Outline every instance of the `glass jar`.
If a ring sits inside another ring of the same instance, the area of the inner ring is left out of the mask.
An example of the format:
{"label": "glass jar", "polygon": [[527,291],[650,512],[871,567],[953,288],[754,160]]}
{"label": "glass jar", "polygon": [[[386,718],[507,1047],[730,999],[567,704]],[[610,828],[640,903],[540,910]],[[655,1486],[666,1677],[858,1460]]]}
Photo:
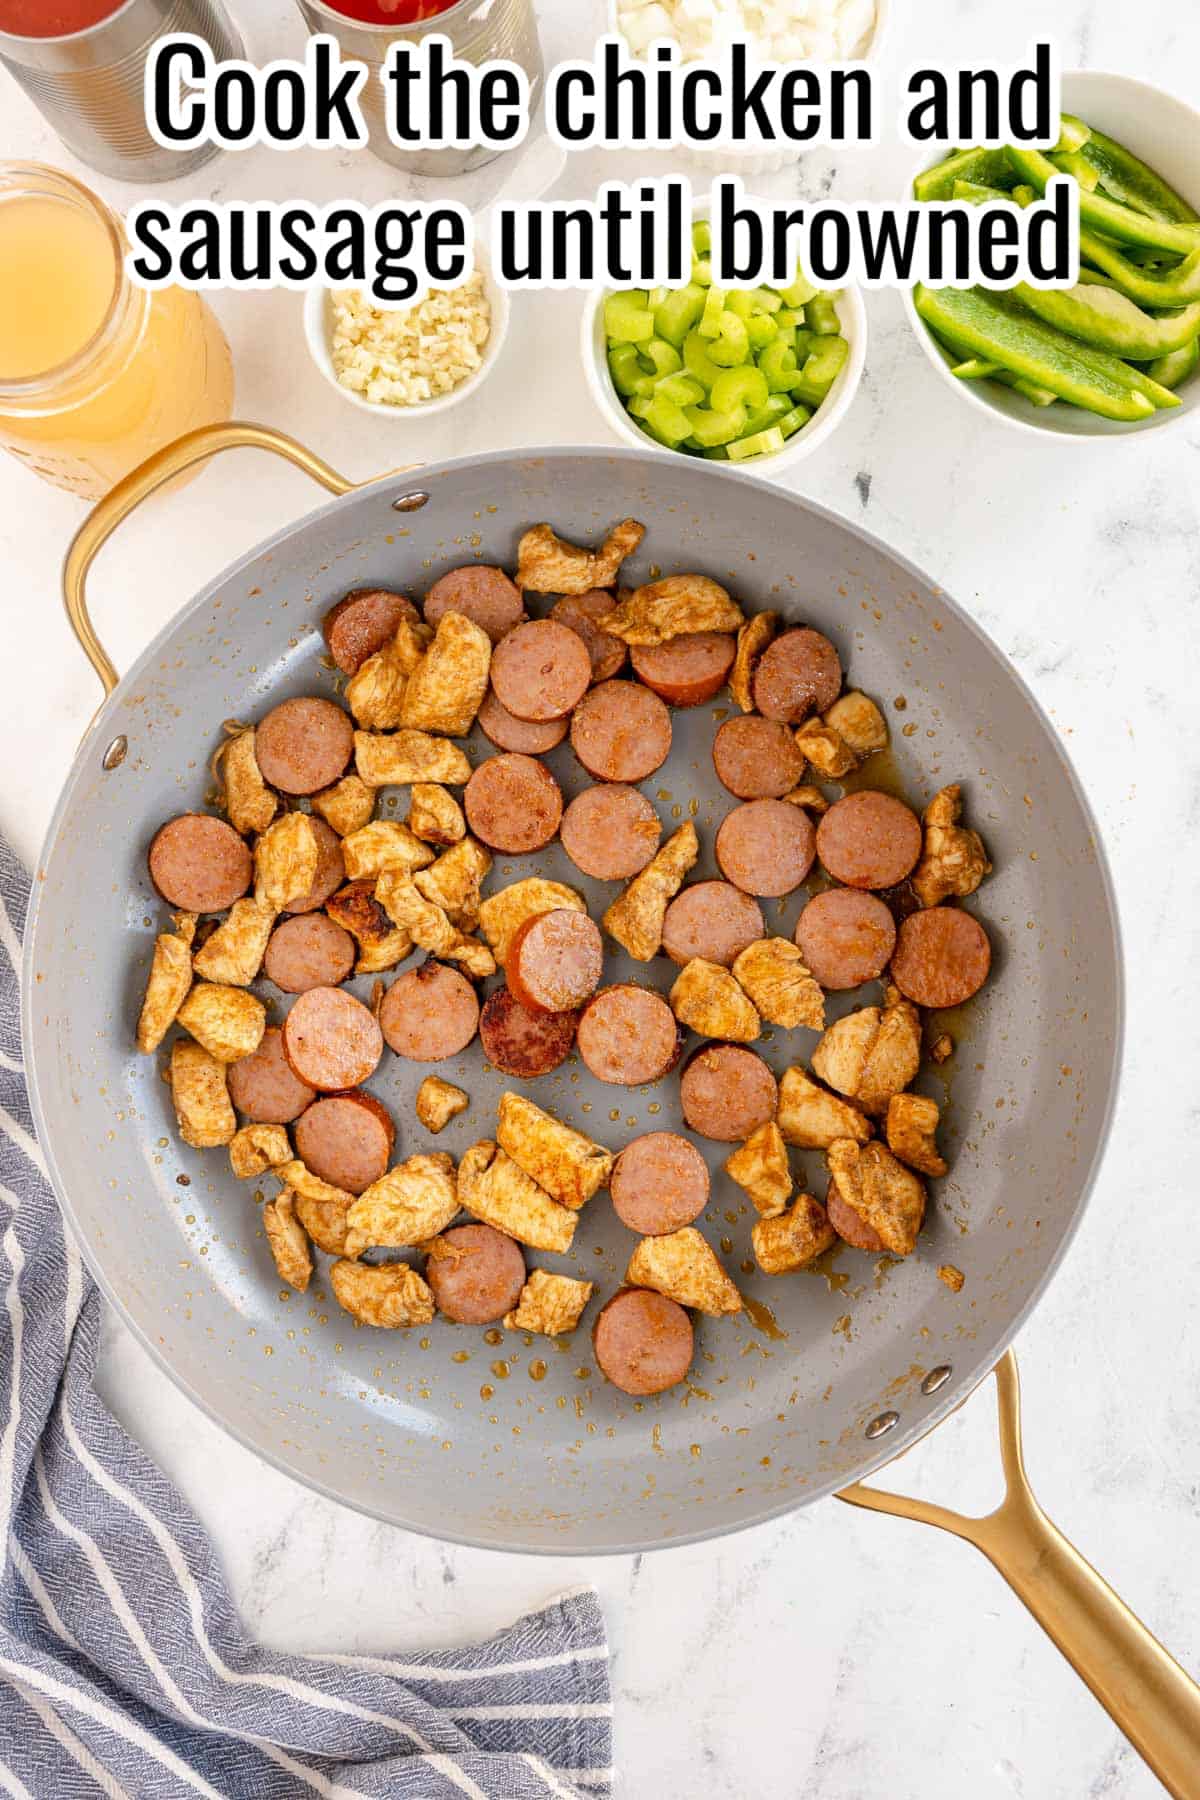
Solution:
{"label": "glass jar", "polygon": [[123,269],[126,242],[119,218],[84,186],[59,171],[38,164],[0,164],[0,444],[44,479],[90,500],[101,497],[152,452],[195,427],[228,419],[233,407],[233,376],[230,352],[218,322],[200,295],[177,287],[151,292],[133,286]]}

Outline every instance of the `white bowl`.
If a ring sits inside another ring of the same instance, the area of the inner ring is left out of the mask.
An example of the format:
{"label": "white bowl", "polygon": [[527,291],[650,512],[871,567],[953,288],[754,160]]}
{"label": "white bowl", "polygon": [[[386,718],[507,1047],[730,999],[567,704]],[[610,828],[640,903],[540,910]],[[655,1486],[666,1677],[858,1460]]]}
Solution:
{"label": "white bowl", "polygon": [[[848,411],[860,384],[866,361],[867,327],[866,311],[858,288],[848,285],[841,289],[837,305],[842,332],[849,345],[849,355],[826,398],[805,426],[786,441],[782,451],[752,458],[736,465],[740,470],[774,477],[811,454],[832,435]],[[642,430],[617,393],[608,364],[603,302],[613,290],[601,289],[588,296],[581,321],[581,352],[588,385],[598,408],[617,437],[639,449],[653,448],[672,456],[689,454],[669,448]],[[708,200],[699,200],[693,208],[694,219],[706,218],[711,210]],[[747,195],[751,203],[766,204]]]}
{"label": "white bowl", "polygon": [[[1062,75],[1062,109],[1085,120],[1139,156],[1200,210],[1200,113],[1172,95],[1127,76],[1096,71],[1075,71]],[[940,380],[976,410],[1036,436],[1110,440],[1162,430],[1185,420],[1200,406],[1200,376],[1193,376],[1179,391],[1180,405],[1134,423],[1109,420],[1062,401],[1040,409],[997,382],[955,378],[916,309],[911,290],[903,291],[903,303],[919,343]],[[950,153],[945,146],[936,155],[924,154],[913,170],[903,196],[911,199],[913,179]]]}
{"label": "white bowl", "polygon": [[491,332],[483,349],[481,366],[451,391],[407,407],[372,401],[344,387],[337,378],[332,359],[332,289],[322,286],[310,288],[304,296],[304,329],[306,342],[314,365],[344,401],[362,411],[403,422],[447,411],[478,391],[488,377],[503,348],[509,327],[510,293],[494,281],[485,247],[477,237],[475,247],[476,266],[482,274],[491,312]]}

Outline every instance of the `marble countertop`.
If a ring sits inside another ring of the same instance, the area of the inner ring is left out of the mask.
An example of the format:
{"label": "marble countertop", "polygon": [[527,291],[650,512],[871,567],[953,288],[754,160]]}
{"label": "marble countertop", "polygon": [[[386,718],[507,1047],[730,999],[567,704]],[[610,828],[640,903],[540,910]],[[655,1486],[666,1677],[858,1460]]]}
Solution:
{"label": "marble countertop", "polygon": [[[1061,730],[1104,829],[1124,917],[1131,1007],[1125,1080],[1110,1153],[1074,1249],[1020,1340],[1029,1469],[1046,1508],[1186,1666],[1200,1666],[1200,1615],[1194,1573],[1200,1505],[1200,1317],[1191,1244],[1200,1120],[1194,1092],[1200,1042],[1187,979],[1195,976],[1200,770],[1191,685],[1200,662],[1200,423],[1124,443],[1056,449],[980,418],[934,380],[894,294],[873,294],[867,376],[847,422],[786,484],[868,525],[944,583],[1013,659]],[[991,1569],[960,1542],[828,1502],[734,1538],[647,1557],[554,1562],[437,1546],[337,1508],[259,1463],[184,1401],[121,1326],[110,1325],[101,1378],[111,1406],[188,1494],[219,1545],[248,1626],[273,1644],[311,1650],[417,1650],[482,1635],[581,1579],[597,1584],[613,1638],[617,1757],[625,1794],[802,1795],[814,1800],[1076,1800],[1085,1795],[1147,1800],[1162,1790]],[[339,404],[300,352],[300,298],[280,293],[215,297],[237,361],[239,414],[284,426],[352,474],[489,445],[605,441],[576,358],[579,295],[520,296],[504,358],[482,400],[419,427],[368,420]],[[82,516],[78,503],[0,457],[0,551],[11,670],[0,725],[0,824],[31,863],[98,691],[62,619],[57,586],[63,548]],[[130,525],[94,575],[94,615],[119,667],[217,569],[313,504],[313,492],[293,470],[233,459]],[[1118,0],[1010,1],[1002,10],[961,0],[896,1],[885,71],[944,56],[1014,62],[1037,32],[1057,31],[1064,65],[1122,69],[1199,100],[1200,16],[1172,0],[1142,0],[1135,30]],[[189,187],[219,197],[383,198],[397,184],[369,155],[253,152],[212,162]],[[911,1491],[983,1511],[999,1491],[993,1408],[983,1392],[893,1474]],[[887,143],[837,157],[819,152],[770,191],[879,200],[894,190],[912,152]],[[256,60],[296,51],[301,31],[287,0],[236,0]],[[42,122],[4,80],[0,155],[68,160]],[[553,193],[582,196],[607,175],[641,173],[647,158],[575,157]],[[542,7],[549,53],[574,52],[597,0]],[[554,370],[552,385],[527,380],[534,363]],[[120,204],[131,192],[97,181]]]}

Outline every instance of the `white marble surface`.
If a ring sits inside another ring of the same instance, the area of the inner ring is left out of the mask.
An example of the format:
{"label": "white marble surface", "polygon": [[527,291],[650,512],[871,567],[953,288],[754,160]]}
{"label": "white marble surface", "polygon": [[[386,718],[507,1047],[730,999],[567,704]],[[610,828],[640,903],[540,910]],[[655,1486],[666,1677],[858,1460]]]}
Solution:
{"label": "white marble surface", "polygon": [[[1103,827],[1122,901],[1132,1006],[1123,1097],[1108,1160],[1074,1251],[1021,1340],[1029,1464],[1047,1508],[1188,1667],[1200,1667],[1200,1614],[1195,1577],[1200,1487],[1200,1316],[1194,1276],[1198,1037],[1194,1005],[1200,780],[1193,693],[1200,653],[1197,424],[1116,446],[1049,448],[978,418],[933,380],[893,294],[869,299],[872,337],[866,383],[846,424],[791,484],[870,526],[941,579],[1013,657],[1065,735]],[[413,1649],[479,1636],[580,1578],[597,1583],[613,1636],[617,1756],[626,1795],[806,1796],[814,1800],[1078,1800],[1083,1795],[1146,1799],[1162,1791],[983,1560],[956,1541],[827,1503],[737,1538],[646,1558],[563,1564],[442,1548],[339,1510],[256,1462],[185,1402],[120,1327],[109,1331],[102,1382],[114,1409],[182,1486],[216,1537],[248,1625],[272,1643],[307,1649]],[[424,426],[376,424],[341,406],[301,355],[298,298],[255,294],[217,298],[236,353],[239,413],[285,426],[355,474],[486,445],[592,441],[602,435],[575,358],[578,296],[520,299],[504,361],[481,401]],[[0,546],[9,673],[0,720],[0,823],[31,861],[97,693],[60,615],[57,572],[80,507],[5,460],[0,465]],[[120,666],[213,571],[313,503],[298,474],[244,459],[219,468],[130,527],[95,576],[95,616]],[[1036,31],[1057,30],[1065,62],[1140,74],[1200,102],[1200,14],[1174,0],[1080,0],[983,6],[968,0],[896,0],[887,69],[943,55],[1013,61]],[[209,165],[196,187],[226,195],[382,198],[393,185],[371,158],[255,152]],[[903,1466],[910,1487],[967,1507],[986,1504],[997,1485],[991,1406],[980,1396]],[[805,190],[876,199],[894,189],[912,154],[886,145],[808,165]],[[235,0],[258,58],[295,49],[301,33],[286,0]],[[66,159],[34,114],[2,82],[0,154]],[[600,5],[544,6],[550,48],[576,51]],[[630,159],[577,158],[554,191],[580,195]]]}

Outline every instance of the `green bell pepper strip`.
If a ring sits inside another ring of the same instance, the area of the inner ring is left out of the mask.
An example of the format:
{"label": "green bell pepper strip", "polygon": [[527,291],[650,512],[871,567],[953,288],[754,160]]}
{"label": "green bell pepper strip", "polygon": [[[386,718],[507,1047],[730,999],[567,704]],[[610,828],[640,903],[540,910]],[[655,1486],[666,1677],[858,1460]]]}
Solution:
{"label": "green bell pepper strip", "polygon": [[807,327],[819,336],[836,336],[840,334],[841,326],[835,303],[841,291],[817,293],[805,306]]}
{"label": "green bell pepper strip", "polygon": [[647,305],[647,296],[644,290],[630,290],[612,294],[606,300],[604,306],[605,329],[611,343],[647,343],[655,334],[655,320]]}
{"label": "green bell pepper strip", "polygon": [[1109,276],[1122,293],[1149,310],[1162,310],[1184,306],[1200,298],[1200,247],[1172,268],[1161,270],[1142,268],[1120,252],[1120,248],[1098,233],[1080,227],[1080,256]]}
{"label": "green bell pepper strip", "polygon": [[680,350],[686,337],[702,315],[705,302],[705,290],[697,284],[689,283],[681,288],[671,291],[655,310],[654,317],[655,334]]}
{"label": "green bell pepper strip", "polygon": [[636,346],[626,343],[610,349],[608,353],[608,364],[616,391],[624,398],[652,394],[654,387],[654,377],[646,373],[642,368]]}
{"label": "green bell pepper strip", "polygon": [[705,450],[734,442],[745,431],[747,415],[744,407],[738,407],[727,413],[720,413],[709,407],[694,405],[685,409],[690,432]]}
{"label": "green bell pepper strip", "polygon": [[1200,338],[1193,338],[1189,344],[1154,361],[1147,367],[1147,374],[1162,386],[1172,390],[1178,389],[1195,371],[1200,362]]}
{"label": "green bell pepper strip", "polygon": [[696,377],[708,391],[723,372],[710,356],[708,342],[700,336],[698,330],[691,330],[685,339],[682,349],[684,367],[688,373]]}
{"label": "green bell pepper strip", "polygon": [[1009,371],[1102,416],[1129,422],[1150,417],[1157,405],[1178,404],[1175,397],[1110,354],[1075,343],[1037,319],[1005,307],[996,296],[979,290],[931,289],[918,285],[914,290],[914,303],[921,318],[936,331],[943,331],[971,353],[1000,363]]}
{"label": "green bell pepper strip", "polygon": [[977,357],[971,357],[964,361],[952,363],[951,371],[956,378],[966,380],[988,379],[994,376],[1000,367],[998,363]]}
{"label": "green bell pepper strip", "polygon": [[[1200,247],[1200,225],[1159,219],[1140,213],[1099,193],[1091,193],[1079,188],[1079,213],[1081,225],[1122,243],[1143,244],[1175,251],[1185,256]],[[1009,145],[1006,152],[1017,174],[1044,193],[1048,181],[1059,174],[1053,163],[1039,151]]]}
{"label": "green bell pepper strip", "polygon": [[1056,147],[1057,151],[1067,154],[1078,152],[1085,146],[1092,136],[1091,128],[1083,121],[1074,115],[1062,114],[1060,118],[1060,134]]}
{"label": "green bell pepper strip", "polygon": [[667,340],[656,335],[639,347],[641,354],[653,365],[653,372],[656,377],[668,376],[678,371],[682,366],[682,359],[679,350]]}
{"label": "green bell pepper strip", "polygon": [[724,369],[731,369],[748,361],[750,353],[750,343],[746,322],[733,313],[727,311],[721,314],[719,325],[719,335],[709,344],[709,353],[713,362]]}
{"label": "green bell pepper strip", "polygon": [[756,354],[760,352],[781,335],[781,329],[777,321],[782,315],[756,314],[746,321],[747,332],[751,351]]}
{"label": "green bell pepper strip", "polygon": [[[976,366],[991,371],[986,378],[1008,386],[1020,392],[1035,405],[1041,407],[1057,402],[1058,397],[1055,393],[1017,376],[995,364],[976,358],[969,358]],[[965,366],[963,346],[955,343],[949,334],[941,335],[931,329],[930,335],[935,347],[954,375],[958,375]]]}
{"label": "green bell pepper strip", "polygon": [[948,199],[952,197],[955,181],[966,180],[1000,188],[1012,187],[1014,177],[1012,168],[1003,149],[970,148],[961,150],[915,178],[913,186],[914,197],[922,202]]}
{"label": "green bell pepper strip", "polygon": [[729,461],[739,462],[756,457],[776,454],[784,448],[785,439],[779,427],[772,427],[751,436],[742,438],[728,445]]}
{"label": "green bell pepper strip", "polygon": [[709,400],[715,412],[729,412],[741,404],[752,410],[764,407],[769,399],[768,380],[762,370],[752,365],[747,364],[740,367],[725,369],[712,386]]}
{"label": "green bell pepper strip", "polygon": [[1089,192],[1094,192],[1099,185],[1099,176],[1094,167],[1087,162],[1083,154],[1079,151],[1064,153],[1056,151],[1050,153],[1049,159],[1060,172],[1073,178],[1081,188]]}
{"label": "green bell pepper strip", "polygon": [[1147,215],[1178,223],[1197,222],[1197,212],[1151,168],[1122,146],[1101,132],[1094,130],[1079,155],[1096,173],[1101,189],[1112,199]]}
{"label": "green bell pepper strip", "polygon": [[1022,282],[1013,287],[1012,294],[1034,315],[1081,341],[1129,360],[1145,362],[1181,349],[1200,333],[1200,302],[1158,317],[1151,316],[1116,288],[1105,284],[1082,282],[1071,289],[1036,289]]}

